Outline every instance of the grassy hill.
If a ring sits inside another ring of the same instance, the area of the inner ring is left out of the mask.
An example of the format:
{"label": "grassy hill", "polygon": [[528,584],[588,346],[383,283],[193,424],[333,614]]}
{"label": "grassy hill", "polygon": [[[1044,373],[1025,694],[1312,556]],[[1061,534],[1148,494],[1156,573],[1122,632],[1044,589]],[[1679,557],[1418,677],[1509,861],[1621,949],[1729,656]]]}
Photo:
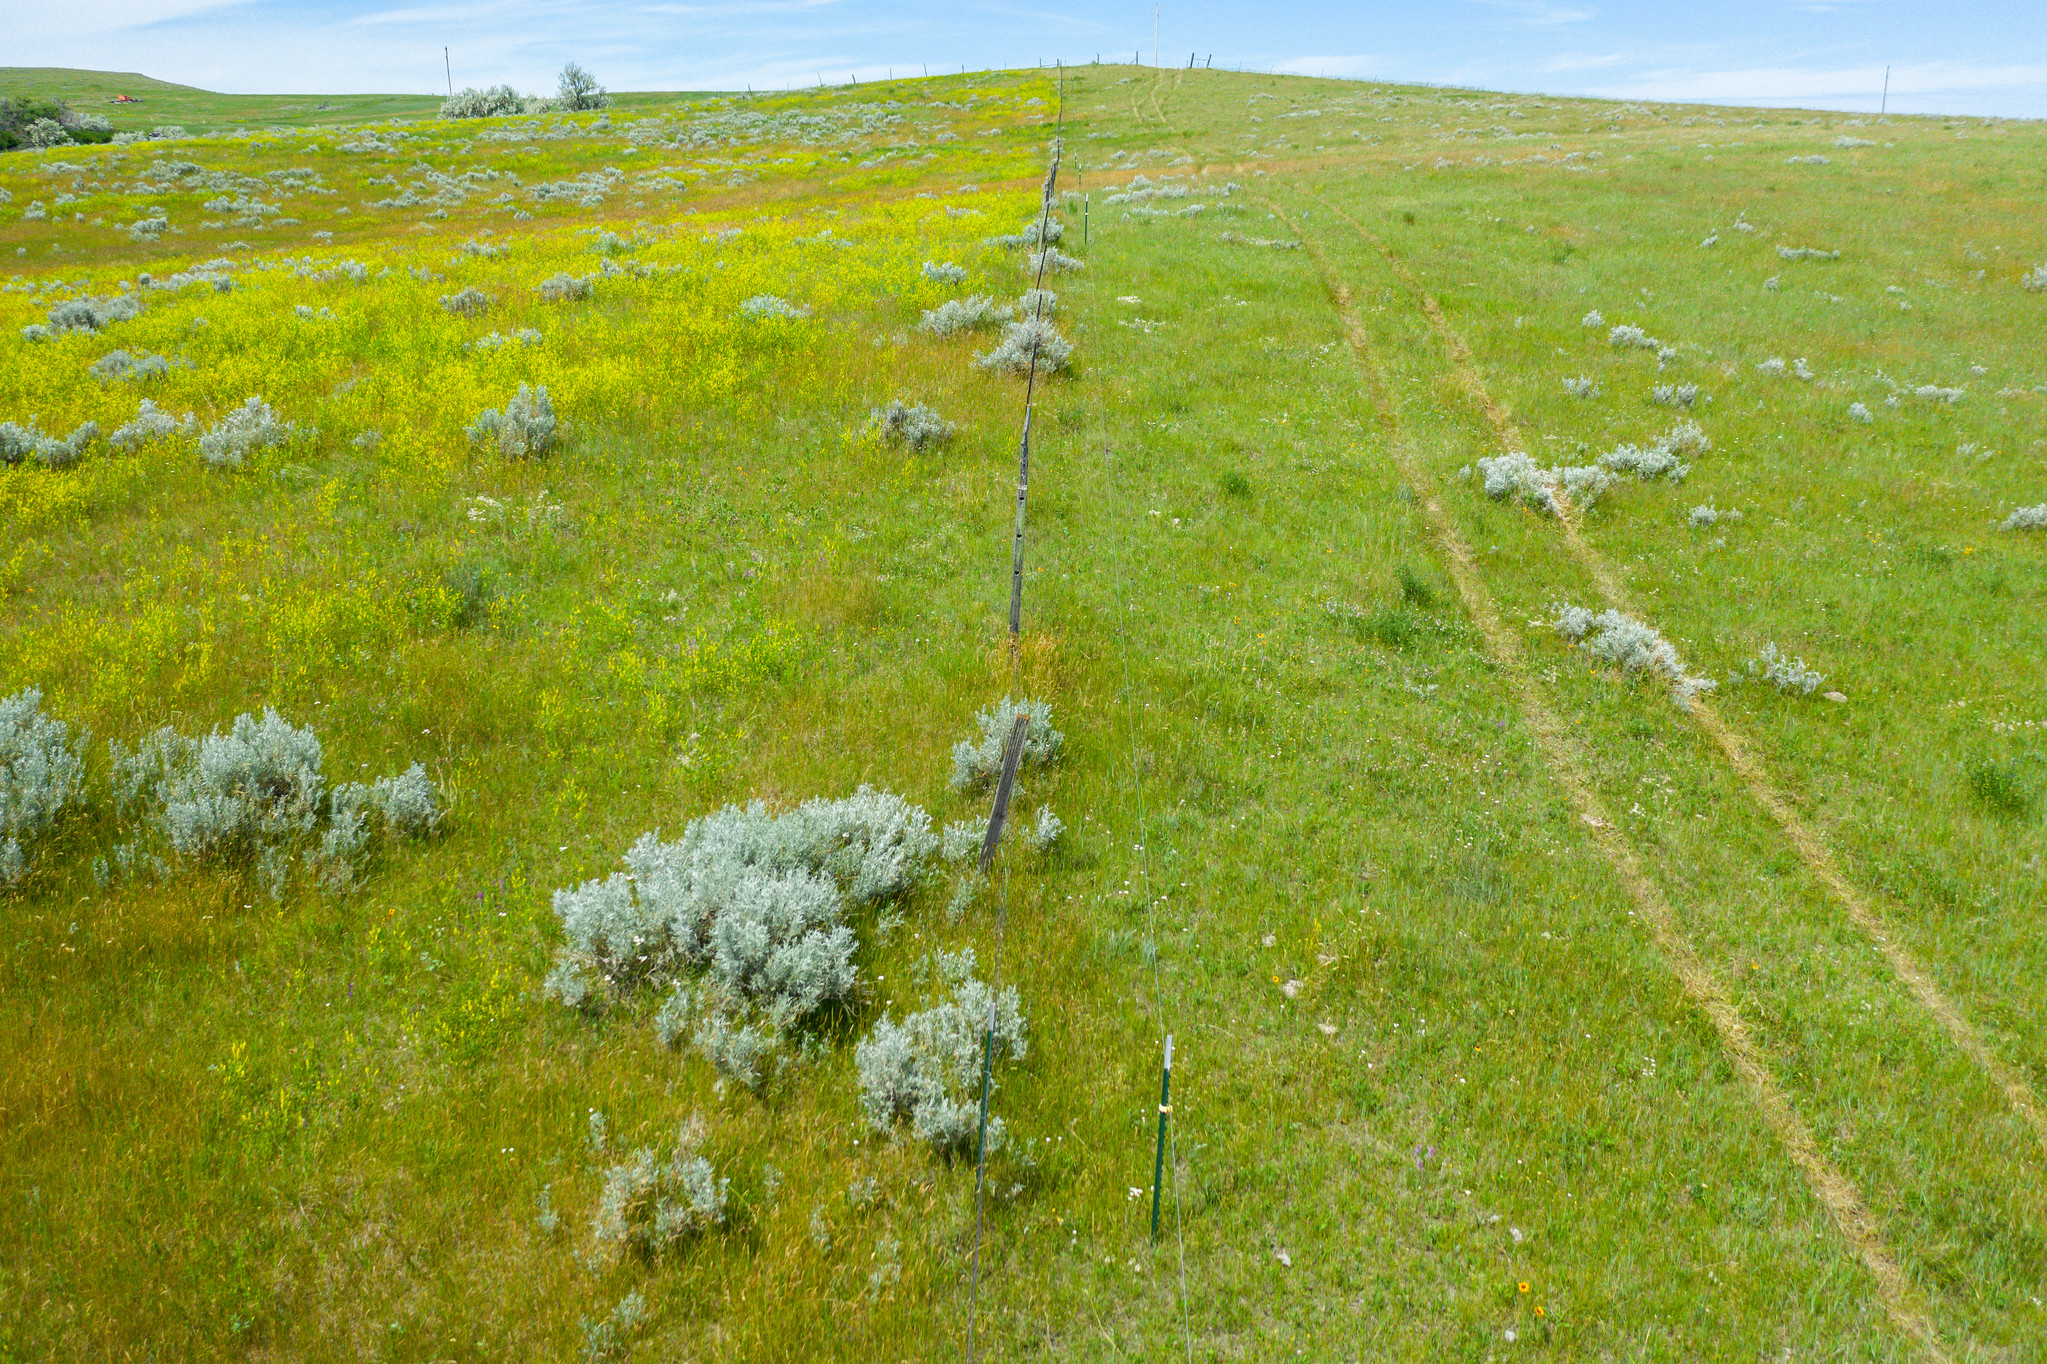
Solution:
{"label": "grassy hill", "polygon": [[[33,688],[82,768],[51,819],[15,815],[23,856],[1,906],[1,1358],[924,1358],[1011,1358],[2033,1359],[2043,1332],[2047,803],[2047,539],[2016,512],[2047,501],[2039,127],[2033,124],[1635,105],[1112,65],[910,81],[788,97],[651,97],[608,116],[288,124],[285,132],[13,155],[0,162],[0,415],[16,459],[0,471],[0,696]],[[1058,134],[1053,323],[1074,351],[1035,380],[1020,640],[1007,637],[1025,381],[997,363]],[[1041,700],[1064,743],[1024,769],[1015,832],[983,881],[962,860],[990,808],[968,758],[1004,697]],[[1026,1046],[996,1062],[984,1210],[970,1144],[929,1135],[978,1105],[980,1000],[943,1014],[970,947],[974,980],[1015,991]],[[967,1037],[922,1134],[875,1099],[910,1015]],[[871,784],[929,813],[884,876],[836,807],[765,822]],[[1150,1236],[1159,1061],[1176,1044],[1161,1239]],[[390,784],[417,762],[441,818],[410,823]],[[182,746],[237,721],[279,715],[246,750]]]}

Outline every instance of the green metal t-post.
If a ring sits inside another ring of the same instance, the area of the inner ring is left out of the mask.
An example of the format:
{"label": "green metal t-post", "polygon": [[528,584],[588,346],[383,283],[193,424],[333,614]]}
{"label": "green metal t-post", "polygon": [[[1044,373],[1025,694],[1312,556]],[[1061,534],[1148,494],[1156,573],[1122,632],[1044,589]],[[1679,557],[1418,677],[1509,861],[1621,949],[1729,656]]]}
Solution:
{"label": "green metal t-post", "polygon": [[1168,1119],[1171,1113],[1170,1094],[1170,1082],[1172,1051],[1172,1037],[1169,1033],[1166,1038],[1159,1109],[1151,1225],[1152,1241],[1156,1242],[1159,1234],[1162,1178]]}

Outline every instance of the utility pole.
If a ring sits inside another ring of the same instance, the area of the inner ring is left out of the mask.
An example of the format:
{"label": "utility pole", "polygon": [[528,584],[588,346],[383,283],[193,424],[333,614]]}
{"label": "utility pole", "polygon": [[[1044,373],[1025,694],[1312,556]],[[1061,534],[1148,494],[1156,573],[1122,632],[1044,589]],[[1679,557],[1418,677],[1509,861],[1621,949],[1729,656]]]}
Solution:
{"label": "utility pole", "polygon": [[452,99],[452,84],[451,65],[448,48],[444,45],[444,71],[447,81],[448,96]]}
{"label": "utility pole", "polygon": [[1160,14],[1161,6],[1155,5],[1155,40],[1154,63],[1155,69],[1159,64],[1159,51]]}
{"label": "utility pole", "polygon": [[1880,114],[1887,114],[1887,101],[1888,83],[1891,71],[1891,67],[1887,65],[1886,69],[1882,99],[1880,106]]}

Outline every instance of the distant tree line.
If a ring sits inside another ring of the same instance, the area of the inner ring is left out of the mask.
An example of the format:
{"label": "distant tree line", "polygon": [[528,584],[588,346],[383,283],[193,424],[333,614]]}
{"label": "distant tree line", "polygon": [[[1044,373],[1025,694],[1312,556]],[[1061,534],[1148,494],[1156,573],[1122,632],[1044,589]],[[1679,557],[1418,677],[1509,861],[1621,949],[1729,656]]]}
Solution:
{"label": "distant tree line", "polygon": [[115,137],[112,125],[103,114],[74,112],[63,100],[24,97],[20,98],[0,98],[0,151],[22,148],[30,149],[82,143],[108,143]]}
{"label": "distant tree line", "polygon": [[440,111],[443,118],[482,118],[546,112],[591,110],[607,107],[612,103],[611,97],[592,75],[575,62],[569,62],[560,72],[557,95],[551,98],[522,95],[508,84],[481,89],[467,88],[444,101]]}

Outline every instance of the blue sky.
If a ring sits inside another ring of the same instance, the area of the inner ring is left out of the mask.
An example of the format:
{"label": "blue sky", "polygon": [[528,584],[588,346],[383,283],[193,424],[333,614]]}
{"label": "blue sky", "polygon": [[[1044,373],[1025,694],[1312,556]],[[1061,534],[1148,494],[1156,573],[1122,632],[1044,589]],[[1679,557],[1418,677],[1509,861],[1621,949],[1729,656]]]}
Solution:
{"label": "blue sky", "polygon": [[[531,93],[549,89],[562,62],[577,59],[618,90],[773,87],[932,70],[1033,65],[1041,60],[1152,59],[1154,6],[1117,0],[921,0],[890,4],[867,0],[362,0],[97,0],[70,4],[0,0],[4,63],[127,70],[224,91],[313,93],[441,91],[443,45],[451,48],[455,87],[509,82]],[[1245,4],[1205,0],[1164,5],[1159,40],[1165,62],[1183,64],[1192,50],[1215,65],[1549,93],[1875,110],[1889,64],[1891,110],[2047,117],[2047,0],[1933,5],[1895,0],[1742,0],[1738,3],[1576,0],[1412,0],[1398,4]]]}

